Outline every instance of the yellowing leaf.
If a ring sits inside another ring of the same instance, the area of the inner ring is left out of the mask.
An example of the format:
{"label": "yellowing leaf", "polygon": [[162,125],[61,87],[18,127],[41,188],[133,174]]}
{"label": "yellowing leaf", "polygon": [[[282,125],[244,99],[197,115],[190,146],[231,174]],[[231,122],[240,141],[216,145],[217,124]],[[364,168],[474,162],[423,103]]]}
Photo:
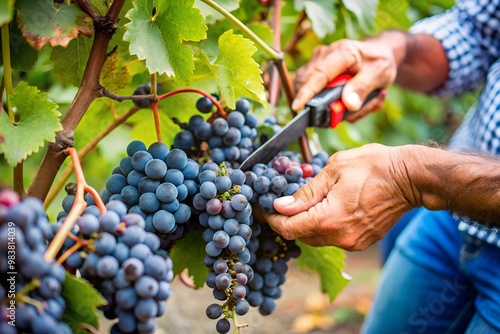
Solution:
{"label": "yellowing leaf", "polygon": [[14,166],[23,160],[29,155],[38,151],[39,147],[43,146],[46,141],[54,141],[56,131],[63,130],[59,120],[60,113],[57,110],[57,105],[48,99],[48,94],[40,92],[36,87],[31,87],[25,82],[21,82],[13,91],[11,98],[12,106],[16,110],[15,114],[18,121],[13,125],[5,112],[0,113],[0,132],[4,138],[4,142],[0,144],[0,153],[3,153],[9,165]]}
{"label": "yellowing leaf", "polygon": [[[266,98],[261,73],[259,66],[252,57],[257,50],[252,41],[249,40],[240,35],[235,35],[231,29],[220,36],[218,43],[219,49],[219,53],[216,60],[210,67],[220,91],[222,100],[223,98],[229,108],[235,108],[235,102],[241,97],[246,97],[250,99],[266,105]],[[205,61],[209,64],[209,59],[205,56]]]}
{"label": "yellowing leaf", "polygon": [[125,16],[131,21],[125,25],[126,29],[123,39],[130,42],[129,50],[132,55],[136,55],[141,60],[145,59],[148,70],[152,73],[165,73],[169,76],[175,76],[176,80],[184,84],[188,83],[193,72],[194,67],[193,52],[183,44],[183,41],[199,41],[206,38],[206,27],[203,23],[203,17],[198,8],[193,8],[194,0],[139,0],[134,2],[134,7]]}
{"label": "yellowing leaf", "polygon": [[108,56],[103,66],[101,73],[100,84],[111,92],[116,93],[128,85],[130,79],[128,71],[125,66],[118,68],[119,53],[115,50]]}
{"label": "yellowing leaf", "polygon": [[72,39],[76,38],[81,34],[88,36],[92,36],[92,19],[87,15],[76,5],[68,5],[64,4],[58,5],[54,4],[52,0],[39,0],[35,1],[29,0],[17,0],[16,4],[19,14],[19,18],[23,33],[29,42],[35,49],[40,50],[44,45],[49,44],[52,46],[61,46],[66,47]]}

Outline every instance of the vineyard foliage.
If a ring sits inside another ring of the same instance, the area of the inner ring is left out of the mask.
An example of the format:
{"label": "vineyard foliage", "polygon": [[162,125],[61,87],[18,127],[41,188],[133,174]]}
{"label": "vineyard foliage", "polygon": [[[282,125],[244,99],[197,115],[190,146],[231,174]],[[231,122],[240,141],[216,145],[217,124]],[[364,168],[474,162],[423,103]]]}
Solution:
{"label": "vineyard foliage", "polygon": [[[390,28],[407,29],[415,20],[441,12],[454,4],[449,0],[336,0],[332,1],[306,0],[261,1],[257,0],[90,0],[60,1],[0,0],[2,83],[0,87],[4,109],[0,114],[0,187],[13,188],[24,196],[34,196],[45,200],[46,209],[52,222],[61,208],[65,184],[74,180],[71,163],[62,150],[73,145],[79,152],[87,182],[101,193],[114,166],[118,166],[130,141],[141,140],[148,146],[158,140],[157,125],[163,142],[171,147],[181,125],[200,112],[195,107],[200,95],[193,93],[178,94],[158,101],[159,114],[156,124],[150,107],[137,108],[130,99],[137,87],[149,83],[151,93],[159,95],[180,89],[190,88],[216,95],[228,109],[234,109],[239,98],[248,98],[261,124],[266,117],[274,115],[282,125],[292,118],[285,94],[277,95],[275,63],[282,61],[292,77],[297,69],[309,60],[316,46],[345,38],[365,38],[381,30]],[[468,100],[437,100],[391,87],[383,110],[354,124],[342,124],[335,130],[318,130],[309,134],[313,152],[324,150],[330,153],[374,142],[396,145],[432,138],[444,142],[448,139],[457,118],[466,108]],[[302,254],[296,263],[321,274],[323,288],[333,300],[347,282],[342,273],[344,254],[334,247],[317,250],[301,244]],[[203,263],[204,249],[198,233],[184,238],[171,252],[175,275],[187,267],[196,287],[204,286],[207,271]],[[63,288],[63,297],[86,299],[84,309],[95,317],[95,308],[105,301],[87,284],[69,276]],[[70,313],[67,317],[79,319],[88,315]]]}

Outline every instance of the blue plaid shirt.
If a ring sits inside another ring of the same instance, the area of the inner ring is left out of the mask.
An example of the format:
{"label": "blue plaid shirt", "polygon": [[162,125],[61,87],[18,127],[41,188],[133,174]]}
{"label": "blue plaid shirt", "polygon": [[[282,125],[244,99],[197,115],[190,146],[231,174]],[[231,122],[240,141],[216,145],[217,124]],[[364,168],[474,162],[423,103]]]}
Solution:
{"label": "blue plaid shirt", "polygon": [[[450,70],[448,79],[444,86],[434,93],[438,95],[452,95],[473,90],[484,84],[481,94],[476,106],[469,111],[459,128],[451,140],[449,146],[454,149],[471,149],[490,153],[494,155],[500,155],[500,4],[500,0],[458,0],[453,8],[441,15],[430,17],[419,22],[410,29],[412,33],[420,32],[430,34],[441,41],[448,57]],[[500,247],[500,228],[471,220],[465,217],[456,217],[460,220],[459,229],[486,242]]]}

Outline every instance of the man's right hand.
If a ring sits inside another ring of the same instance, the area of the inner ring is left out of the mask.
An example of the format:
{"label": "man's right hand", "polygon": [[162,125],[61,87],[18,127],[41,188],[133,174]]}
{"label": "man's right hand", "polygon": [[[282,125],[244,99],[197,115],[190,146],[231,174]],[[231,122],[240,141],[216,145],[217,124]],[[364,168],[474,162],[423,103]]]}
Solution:
{"label": "man's right hand", "polygon": [[310,62],[299,69],[295,81],[297,92],[296,97],[292,104],[292,109],[298,111],[304,108],[305,104],[315,95],[321,91],[331,80],[343,73],[349,73],[355,76],[346,84],[342,94],[342,100],[349,111],[361,110],[346,120],[354,121],[368,113],[381,107],[386,94],[384,90],[374,99],[369,102],[360,109],[367,96],[375,89],[383,89],[394,83],[396,79],[398,66],[404,55],[405,44],[406,40],[405,33],[397,31],[390,31],[365,41],[341,40],[326,46],[316,48]]}

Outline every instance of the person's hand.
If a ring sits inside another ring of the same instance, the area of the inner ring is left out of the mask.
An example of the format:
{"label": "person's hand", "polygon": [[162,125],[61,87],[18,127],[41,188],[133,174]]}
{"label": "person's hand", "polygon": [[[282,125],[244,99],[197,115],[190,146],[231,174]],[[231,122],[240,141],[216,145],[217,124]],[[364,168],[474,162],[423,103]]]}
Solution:
{"label": "person's hand", "polygon": [[321,172],[292,196],[282,197],[274,201],[274,207],[280,213],[266,216],[267,221],[274,230],[288,240],[297,239],[314,246],[334,245],[349,250],[363,250],[384,236],[404,213],[414,207],[420,206],[421,197],[408,177],[407,168],[412,162],[405,150],[412,150],[404,147],[389,147],[378,144],[369,144],[360,148],[339,152],[330,157],[328,163]]}
{"label": "person's hand", "polygon": [[329,45],[316,48],[310,62],[298,70],[295,82],[297,94],[291,106],[293,110],[300,111],[311,98],[318,93],[333,79],[343,73],[355,74],[353,78],[346,83],[342,95],[342,100],[349,111],[360,111],[346,119],[349,121],[355,121],[370,112],[381,108],[387,92],[383,89],[378,96],[367,103],[360,109],[367,97],[373,90],[386,88],[396,80],[398,63],[401,57],[397,52],[398,48],[394,48],[392,42],[388,42],[385,34],[375,38],[364,41],[340,40]]}

